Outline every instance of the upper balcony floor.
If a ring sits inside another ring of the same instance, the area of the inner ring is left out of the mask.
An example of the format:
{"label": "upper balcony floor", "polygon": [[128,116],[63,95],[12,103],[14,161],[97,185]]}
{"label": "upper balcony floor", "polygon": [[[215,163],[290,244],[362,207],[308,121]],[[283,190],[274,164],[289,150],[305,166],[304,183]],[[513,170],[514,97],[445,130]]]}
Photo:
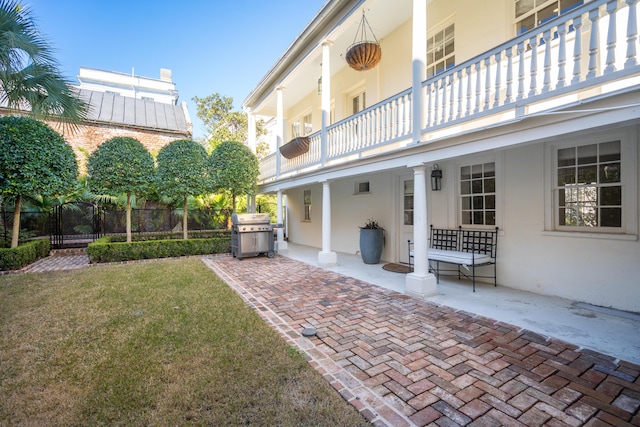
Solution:
{"label": "upper balcony floor", "polygon": [[[548,116],[580,111],[591,107],[590,102],[605,101],[606,108],[633,108],[633,105],[606,105],[606,100],[628,92],[637,92],[640,87],[640,67],[638,59],[637,0],[601,0],[567,2],[573,6],[529,28],[527,22],[515,20],[517,36],[506,38],[504,32],[484,28],[472,31],[460,27],[474,11],[457,10],[448,15],[440,1],[428,2],[427,15],[448,16],[430,31],[416,31],[415,27],[428,20],[415,20],[416,7],[408,8],[405,0],[397,4],[403,12],[390,17],[381,29],[383,60],[377,70],[358,72],[335,65],[337,61],[328,54],[339,42],[328,42],[330,37],[340,40],[336,28],[354,26],[343,24],[325,28],[314,44],[310,33],[305,54],[295,60],[284,55],[279,64],[292,60],[292,67],[276,66],[245,102],[245,108],[252,113],[276,117],[276,150],[261,161],[259,183],[264,186],[302,174],[316,173],[326,168],[360,161],[421,146],[427,151],[430,144],[456,136],[512,124],[543,115]],[[277,149],[295,136],[308,135],[310,142],[309,151],[288,160]],[[467,42],[477,49],[494,43],[477,56],[470,55],[473,49],[464,47]],[[373,19],[384,12],[376,1],[370,10]],[[511,4],[516,2],[495,0],[495,4]],[[544,11],[534,11],[533,15],[536,20]],[[426,56],[420,51],[420,43],[426,48]],[[310,67],[316,67],[315,75],[309,72]],[[497,44],[493,41],[501,38],[507,40]],[[372,105],[368,102],[385,97]],[[289,105],[283,100],[291,96]],[[499,19],[493,26],[500,28]]]}

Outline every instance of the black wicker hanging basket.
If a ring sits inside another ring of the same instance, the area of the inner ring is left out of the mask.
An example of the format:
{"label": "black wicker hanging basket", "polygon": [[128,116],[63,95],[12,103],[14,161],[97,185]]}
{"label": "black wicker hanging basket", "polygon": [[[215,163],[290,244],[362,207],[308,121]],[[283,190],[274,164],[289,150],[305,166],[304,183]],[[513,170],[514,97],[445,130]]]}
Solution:
{"label": "black wicker hanging basket", "polygon": [[279,148],[281,155],[288,159],[292,159],[308,152],[310,145],[310,137],[296,137],[284,145]]}

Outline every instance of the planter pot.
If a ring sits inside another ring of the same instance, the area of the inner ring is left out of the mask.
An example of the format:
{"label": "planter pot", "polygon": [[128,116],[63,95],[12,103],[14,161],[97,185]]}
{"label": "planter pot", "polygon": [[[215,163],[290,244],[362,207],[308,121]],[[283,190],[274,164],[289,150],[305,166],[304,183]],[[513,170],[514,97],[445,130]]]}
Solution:
{"label": "planter pot", "polygon": [[310,137],[296,137],[286,144],[280,147],[280,152],[286,159],[291,159],[306,153],[309,151],[310,143]]}
{"label": "planter pot", "polygon": [[347,52],[345,58],[349,66],[356,71],[366,71],[375,67],[381,61],[381,49],[379,43],[369,42],[359,42],[350,47]]}
{"label": "planter pot", "polygon": [[380,260],[382,252],[383,246],[384,229],[360,229],[360,251],[364,264],[377,264]]}

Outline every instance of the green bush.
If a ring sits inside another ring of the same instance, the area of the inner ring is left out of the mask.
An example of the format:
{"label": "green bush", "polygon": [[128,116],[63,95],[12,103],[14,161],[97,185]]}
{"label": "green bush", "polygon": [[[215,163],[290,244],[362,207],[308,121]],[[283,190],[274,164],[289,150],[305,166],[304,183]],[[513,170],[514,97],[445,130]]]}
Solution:
{"label": "green bush", "polygon": [[[181,232],[165,232],[133,234],[132,239],[133,242],[140,241],[166,240],[171,239],[183,239],[183,233]],[[226,229],[222,230],[207,230],[189,231],[189,238],[225,238],[230,239],[231,231]],[[109,236],[112,242],[126,242],[126,235],[122,234],[120,235],[115,235]]]}
{"label": "green bush", "polygon": [[49,255],[50,249],[50,244],[49,239],[37,239],[21,245],[16,248],[0,248],[0,270],[16,270],[36,261]]}
{"label": "green bush", "polygon": [[117,262],[133,260],[199,255],[218,253],[229,253],[231,250],[231,241],[229,237],[223,238],[218,238],[178,240],[161,240],[137,241],[129,243],[123,242],[114,242],[112,236],[106,236],[91,243],[88,247],[87,252],[92,263],[111,262]]}

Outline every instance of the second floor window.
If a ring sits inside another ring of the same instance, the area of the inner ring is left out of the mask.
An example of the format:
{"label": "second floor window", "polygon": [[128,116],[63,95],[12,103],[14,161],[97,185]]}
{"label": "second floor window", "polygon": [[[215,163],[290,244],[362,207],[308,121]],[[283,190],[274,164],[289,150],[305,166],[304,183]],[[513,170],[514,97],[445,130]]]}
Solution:
{"label": "second floor window", "polygon": [[427,39],[427,78],[431,77],[447,70],[455,65],[455,41],[454,37],[455,29],[454,24],[450,24]]}
{"label": "second floor window", "polygon": [[583,4],[585,0],[515,0],[515,8],[516,30],[518,35],[523,33],[579,6]]}
{"label": "second floor window", "polygon": [[365,109],[366,107],[366,92],[363,91],[351,97],[352,107],[352,114],[355,114]]}
{"label": "second floor window", "polygon": [[292,122],[291,129],[292,133],[292,137],[297,137],[310,135],[313,131],[312,121],[312,117],[311,113],[305,115],[301,118],[294,119]]}

